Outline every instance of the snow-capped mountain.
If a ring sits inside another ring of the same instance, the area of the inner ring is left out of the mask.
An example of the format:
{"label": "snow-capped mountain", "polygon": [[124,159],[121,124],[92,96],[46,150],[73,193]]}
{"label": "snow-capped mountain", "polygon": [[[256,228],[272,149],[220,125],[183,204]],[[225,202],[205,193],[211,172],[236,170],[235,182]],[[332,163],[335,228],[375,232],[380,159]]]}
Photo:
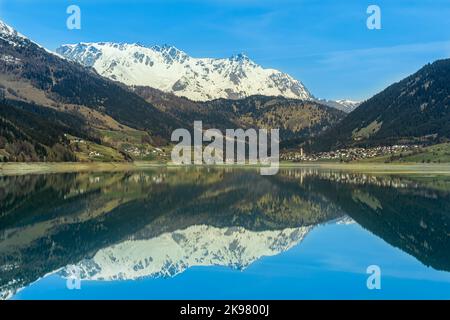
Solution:
{"label": "snow-capped mountain", "polygon": [[362,102],[361,101],[357,101],[346,99],[342,99],[344,100],[337,100],[335,101],[346,109],[342,111],[346,111],[350,112],[357,108]]}
{"label": "snow-capped mountain", "polygon": [[0,19],[0,39],[4,40],[13,46],[18,46],[22,44],[23,42],[27,40],[27,38],[8,25],[2,21]]}
{"label": "snow-capped mountain", "polygon": [[[12,27],[0,20],[0,39],[6,41],[10,45],[15,48],[22,48],[30,44],[35,45],[42,49],[44,49],[47,53],[58,56],[64,58],[57,54],[48,50],[37,43],[31,40],[16,30]],[[2,55],[2,60],[8,62],[17,63],[17,60],[12,60],[8,61],[9,56],[5,58],[5,55]]]}
{"label": "snow-capped mountain", "polygon": [[78,43],[80,44],[63,45],[57,49],[57,53],[69,59],[93,68],[100,74],[111,79],[122,82],[128,85],[148,86],[196,101],[205,101],[220,98],[235,99],[255,95],[278,96],[308,100],[312,99],[311,95],[301,82],[284,73],[274,69],[266,69],[258,65],[243,54],[235,55],[228,59],[196,58],[191,57],[184,52],[172,46],[167,45],[147,47],[137,44],[99,43]]}
{"label": "snow-capped mountain", "polygon": [[[262,231],[258,232],[247,230],[241,227],[221,228],[204,225],[195,225],[183,230],[163,234],[155,238],[140,240],[130,240],[99,250],[92,259],[86,259],[77,264],[80,278],[84,280],[127,280],[145,277],[172,277],[194,266],[225,266],[237,269],[244,269],[257,260],[264,256],[274,256],[291,248],[302,241],[313,226],[309,226],[272,231]],[[61,271],[62,276],[70,276],[74,267],[70,267]]]}
{"label": "snow-capped mountain", "polygon": [[316,101],[330,107],[340,110],[344,112],[349,113],[355,110],[362,102],[360,101],[355,101],[347,99],[337,100],[331,100],[321,99]]}

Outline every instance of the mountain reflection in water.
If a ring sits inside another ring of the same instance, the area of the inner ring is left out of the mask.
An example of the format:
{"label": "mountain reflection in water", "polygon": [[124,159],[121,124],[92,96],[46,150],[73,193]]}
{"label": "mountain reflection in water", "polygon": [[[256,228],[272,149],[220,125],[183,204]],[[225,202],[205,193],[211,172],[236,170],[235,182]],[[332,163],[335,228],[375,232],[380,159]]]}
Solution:
{"label": "mountain reflection in water", "polygon": [[414,257],[423,264],[437,270],[450,272],[450,178],[411,176],[406,177],[365,175],[353,173],[296,169],[282,169],[277,176],[261,176],[257,170],[208,169],[159,169],[144,172],[78,173],[12,176],[0,177],[0,298],[10,298],[20,289],[51,273],[58,272],[63,276],[68,276],[67,266],[78,265],[82,280],[111,280],[140,279],[146,277],[173,277],[194,266],[223,266],[243,270],[262,257],[275,256],[300,244],[315,226],[329,222],[355,222],[387,243]]}

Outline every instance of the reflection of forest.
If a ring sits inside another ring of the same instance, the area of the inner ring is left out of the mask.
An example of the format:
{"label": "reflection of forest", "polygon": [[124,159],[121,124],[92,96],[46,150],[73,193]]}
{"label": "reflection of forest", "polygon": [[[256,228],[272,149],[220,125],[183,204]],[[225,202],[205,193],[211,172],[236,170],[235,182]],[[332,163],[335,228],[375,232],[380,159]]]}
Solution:
{"label": "reflection of forest", "polygon": [[316,174],[305,174],[300,178],[291,173],[286,175],[289,180],[299,180],[313,192],[317,192],[333,203],[364,228],[378,236],[390,244],[414,256],[424,264],[439,270],[450,271],[450,256],[448,252],[450,245],[450,187],[450,177],[424,177],[414,176],[402,177],[359,175],[353,173],[333,172],[320,172]]}
{"label": "reflection of forest", "polygon": [[0,263],[4,270],[0,285],[6,288],[11,279],[21,279],[13,286],[22,286],[49,272],[91,256],[103,247],[129,239],[151,238],[166,232],[184,229],[193,225],[208,225],[218,227],[237,226],[256,231],[277,230],[315,224],[338,217],[341,213],[321,196],[306,192],[300,185],[285,188],[277,182],[261,177],[257,172],[249,171],[236,172],[228,170],[167,170],[132,173],[76,174],[60,174],[8,177],[1,178]]}
{"label": "reflection of forest", "polygon": [[378,177],[350,173],[284,169],[277,176],[263,177],[253,170],[185,169],[162,169],[153,171],[122,173],[80,173],[0,177],[0,291],[22,287],[51,271],[93,256],[99,249],[130,239],[150,239],[163,233],[186,229],[195,225],[206,225],[220,228],[237,226],[254,231],[277,230],[315,225],[347,215],[391,244],[415,256],[424,263],[438,269],[450,270],[450,261],[445,249],[449,247],[450,199],[445,187],[449,181],[440,180],[435,188],[428,179],[392,177]]}

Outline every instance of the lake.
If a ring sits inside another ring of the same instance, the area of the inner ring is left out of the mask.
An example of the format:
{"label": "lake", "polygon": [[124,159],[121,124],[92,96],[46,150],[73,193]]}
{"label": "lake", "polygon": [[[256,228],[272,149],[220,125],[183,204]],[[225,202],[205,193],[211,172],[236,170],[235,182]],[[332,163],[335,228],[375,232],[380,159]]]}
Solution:
{"label": "lake", "polygon": [[155,168],[140,171],[64,173],[0,176],[0,298],[5,299],[450,299],[450,177],[425,173],[379,175],[313,168],[282,168],[276,176],[261,176],[257,169],[205,168]]}

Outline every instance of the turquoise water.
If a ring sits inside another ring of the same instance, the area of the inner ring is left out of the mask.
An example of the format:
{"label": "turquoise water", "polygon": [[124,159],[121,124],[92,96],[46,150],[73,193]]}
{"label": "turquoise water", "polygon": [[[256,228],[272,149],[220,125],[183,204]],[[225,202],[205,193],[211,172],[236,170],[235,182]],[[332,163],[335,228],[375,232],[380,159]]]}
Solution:
{"label": "turquoise water", "polygon": [[[0,220],[0,289],[4,298],[27,299],[450,299],[450,294],[450,180],[444,177],[410,176],[377,176],[314,170],[283,170],[275,177],[264,177],[252,170],[163,170],[123,173],[86,173],[4,177],[0,178],[1,215]],[[369,275],[366,271],[371,264],[380,267],[380,288],[370,290],[367,285]],[[73,283],[79,284],[79,289],[70,289]]]}

